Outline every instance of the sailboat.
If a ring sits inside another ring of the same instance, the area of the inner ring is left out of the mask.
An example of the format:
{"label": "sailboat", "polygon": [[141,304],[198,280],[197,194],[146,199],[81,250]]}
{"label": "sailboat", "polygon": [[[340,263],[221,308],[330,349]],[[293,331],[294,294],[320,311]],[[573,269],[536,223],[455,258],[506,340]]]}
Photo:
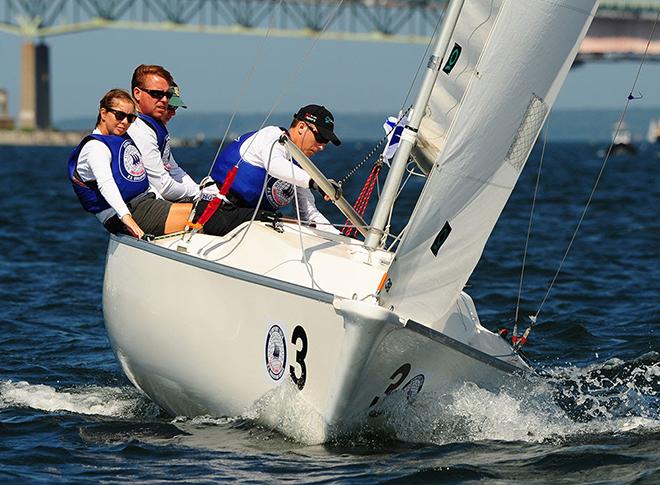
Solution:
{"label": "sailboat", "polygon": [[[466,382],[494,391],[513,379],[522,379],[533,370],[509,342],[481,325],[474,302],[463,290],[517,181],[596,10],[598,0],[452,0],[449,5],[377,205],[369,225],[341,197],[334,202],[364,236],[364,241],[336,235],[299,223],[246,222],[224,237],[195,233],[144,241],[121,235],[110,237],[104,278],[103,309],[109,339],[118,360],[131,382],[172,415],[250,416],[258,422],[305,442],[322,442],[361,426],[382,421],[382,406],[395,395],[411,404],[423,394],[431,396]],[[407,164],[412,156],[428,178],[395,252],[386,248],[386,226]],[[321,187],[328,187],[327,178],[285,137],[281,141]]]}
{"label": "sailboat", "polygon": [[633,143],[632,134],[627,125],[623,122],[617,123],[613,126],[611,145],[612,143],[611,154],[628,154],[633,155],[637,153],[637,149]]}

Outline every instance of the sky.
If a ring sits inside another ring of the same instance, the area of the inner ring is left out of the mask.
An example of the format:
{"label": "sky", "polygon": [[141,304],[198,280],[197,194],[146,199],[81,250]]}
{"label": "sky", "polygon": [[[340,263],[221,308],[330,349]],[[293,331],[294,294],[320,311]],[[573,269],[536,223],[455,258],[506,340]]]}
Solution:
{"label": "sky", "polygon": [[[403,104],[420,61],[424,56],[425,46],[389,43],[270,38],[266,42],[261,37],[129,30],[100,30],[47,38],[50,47],[52,112],[54,121],[83,117],[94,113],[103,94],[113,87],[129,87],[132,70],[140,63],[162,64],[173,74],[182,90],[182,96],[189,107],[188,114],[225,112],[252,113],[294,113],[301,105],[312,103],[324,104],[337,114],[366,113],[396,113]],[[572,70],[555,105],[556,109],[622,108],[637,73],[639,62],[585,64]],[[8,91],[10,99],[10,115],[17,116],[19,100],[21,37],[0,32],[0,87]],[[644,65],[635,94],[641,93],[643,97],[635,106],[660,108],[660,63],[649,62]]]}

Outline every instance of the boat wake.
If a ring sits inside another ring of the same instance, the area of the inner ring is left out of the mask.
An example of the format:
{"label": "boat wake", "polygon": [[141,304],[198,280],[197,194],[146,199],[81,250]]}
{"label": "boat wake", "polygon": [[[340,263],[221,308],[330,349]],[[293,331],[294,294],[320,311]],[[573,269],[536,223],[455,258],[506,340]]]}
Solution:
{"label": "boat wake", "polygon": [[545,370],[542,376],[524,384],[517,383],[493,393],[468,383],[440,395],[421,395],[414,403],[409,403],[404,395],[393,395],[384,405],[382,411],[388,430],[395,438],[403,441],[442,444],[457,442],[491,440],[540,442],[557,440],[561,441],[584,435],[613,435],[630,432],[656,432],[660,430],[660,354],[652,352],[628,362],[614,359],[584,368],[560,367]]}
{"label": "boat wake", "polygon": [[161,415],[161,410],[136,389],[131,387],[78,386],[59,389],[43,384],[31,384],[27,382],[0,381],[0,409],[7,408],[28,408],[50,412],[66,412],[78,414],[132,419],[153,418]]}
{"label": "boat wake", "polygon": [[[517,442],[565,442],[578,437],[635,433],[644,434],[660,431],[660,354],[652,352],[630,361],[615,359],[581,368],[569,366],[545,369],[540,377],[523,383],[519,381],[492,393],[469,382],[440,394],[419,393],[412,403],[407,392],[395,392],[385,399],[367,426],[338,429],[334,442],[341,444],[347,441],[358,446],[392,439],[412,443],[430,443],[440,445],[459,442],[494,441]],[[275,393],[265,396],[251,409],[240,416],[228,417],[165,418],[188,437],[186,441],[205,447],[227,432],[237,435],[246,434],[242,439],[271,440],[282,443],[271,427],[286,430],[286,434],[302,445],[319,443],[322,418],[302,400],[294,386],[284,384]],[[29,408],[49,412],[65,412],[116,418],[129,421],[152,422],[164,418],[161,409],[132,387],[83,386],[58,389],[47,385],[8,381],[0,381],[0,408]],[[284,403],[298,396],[297,413],[286,413]]]}

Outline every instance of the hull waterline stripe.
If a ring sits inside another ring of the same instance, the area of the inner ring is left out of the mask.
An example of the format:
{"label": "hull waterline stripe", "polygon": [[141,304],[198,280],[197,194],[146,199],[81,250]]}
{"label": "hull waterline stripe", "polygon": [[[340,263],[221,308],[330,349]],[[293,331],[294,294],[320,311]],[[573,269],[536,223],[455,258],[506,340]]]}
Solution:
{"label": "hull waterline stripe", "polygon": [[129,246],[175,261],[226,276],[304,297],[318,301],[332,304],[334,298],[332,294],[268,277],[247,271],[238,269],[215,262],[210,261],[163,247],[125,235],[111,235],[110,239],[120,244]]}
{"label": "hull waterline stripe", "polygon": [[408,320],[405,326],[405,328],[453,349],[470,357],[503,371],[510,373],[531,372],[531,369],[527,369],[515,366],[483,352],[467,345],[438,331],[412,320]]}

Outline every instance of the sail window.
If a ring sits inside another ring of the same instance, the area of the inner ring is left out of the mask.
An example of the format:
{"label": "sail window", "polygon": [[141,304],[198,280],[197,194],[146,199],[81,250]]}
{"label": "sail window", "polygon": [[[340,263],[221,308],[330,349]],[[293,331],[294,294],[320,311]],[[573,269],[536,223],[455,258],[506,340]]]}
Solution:
{"label": "sail window", "polygon": [[521,123],[506,156],[506,161],[518,171],[522,169],[545,120],[548,110],[548,105],[539,97],[533,94]]}
{"label": "sail window", "polygon": [[431,250],[435,257],[437,255],[439,250],[442,245],[448,237],[452,229],[447,220],[442,228],[434,240],[433,244],[431,246]]}

